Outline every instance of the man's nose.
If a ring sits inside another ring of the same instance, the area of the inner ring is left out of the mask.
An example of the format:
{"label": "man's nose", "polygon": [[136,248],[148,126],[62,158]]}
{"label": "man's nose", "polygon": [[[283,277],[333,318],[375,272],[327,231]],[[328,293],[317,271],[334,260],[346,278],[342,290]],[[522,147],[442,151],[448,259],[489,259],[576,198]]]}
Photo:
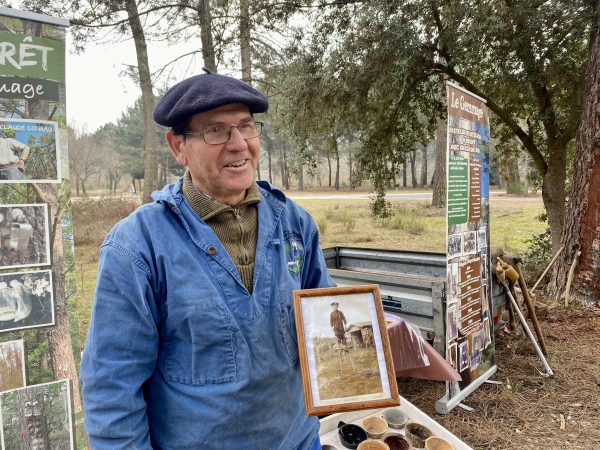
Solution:
{"label": "man's nose", "polygon": [[227,143],[228,148],[233,150],[238,149],[242,150],[247,148],[247,143],[246,141],[237,127],[231,127],[230,130],[230,137]]}

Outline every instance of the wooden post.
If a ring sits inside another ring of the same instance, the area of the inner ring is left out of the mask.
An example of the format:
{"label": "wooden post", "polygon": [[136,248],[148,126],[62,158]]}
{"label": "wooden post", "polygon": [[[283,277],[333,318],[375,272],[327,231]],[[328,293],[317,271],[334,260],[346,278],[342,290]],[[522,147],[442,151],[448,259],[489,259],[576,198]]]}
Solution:
{"label": "wooden post", "polygon": [[514,266],[519,276],[518,280],[524,300],[524,302],[528,311],[530,321],[531,320],[542,351],[544,356],[548,356],[543,335],[537,319],[534,304],[531,299],[529,295],[528,289],[524,279],[520,262],[517,258],[514,262]]}

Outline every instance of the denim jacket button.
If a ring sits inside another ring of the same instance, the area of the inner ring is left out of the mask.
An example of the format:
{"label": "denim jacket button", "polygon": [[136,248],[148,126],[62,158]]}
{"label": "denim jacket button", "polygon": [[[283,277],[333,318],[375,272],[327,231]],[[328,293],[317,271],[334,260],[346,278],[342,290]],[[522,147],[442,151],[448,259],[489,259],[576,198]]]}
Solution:
{"label": "denim jacket button", "polygon": [[207,250],[209,255],[215,255],[217,251],[216,247],[214,246],[209,246]]}

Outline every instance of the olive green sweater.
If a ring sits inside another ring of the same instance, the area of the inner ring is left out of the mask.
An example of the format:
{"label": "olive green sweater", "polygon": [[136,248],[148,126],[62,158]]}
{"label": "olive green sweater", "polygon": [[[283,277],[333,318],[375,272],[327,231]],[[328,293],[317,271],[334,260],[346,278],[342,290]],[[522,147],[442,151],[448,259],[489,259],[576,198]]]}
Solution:
{"label": "olive green sweater", "polygon": [[193,183],[189,171],[185,172],[183,184],[183,194],[195,212],[215,233],[227,251],[238,271],[242,281],[250,294],[253,290],[253,277],[258,227],[258,218],[257,205],[260,201],[260,196],[257,184],[253,182],[246,194],[246,198],[234,208],[219,202],[197,189]]}

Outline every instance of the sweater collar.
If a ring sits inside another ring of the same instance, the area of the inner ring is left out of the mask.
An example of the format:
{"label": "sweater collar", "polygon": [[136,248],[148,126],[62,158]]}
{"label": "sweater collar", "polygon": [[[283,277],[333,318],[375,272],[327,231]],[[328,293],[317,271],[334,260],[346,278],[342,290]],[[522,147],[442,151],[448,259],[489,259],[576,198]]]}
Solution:
{"label": "sweater collar", "polygon": [[256,204],[260,202],[260,196],[259,189],[255,181],[253,182],[247,191],[245,199],[234,208],[216,201],[207,194],[199,190],[193,183],[189,170],[186,170],[183,179],[183,186],[182,188],[183,194],[196,214],[205,222],[215,216],[226,210],[237,209],[243,206]]}

